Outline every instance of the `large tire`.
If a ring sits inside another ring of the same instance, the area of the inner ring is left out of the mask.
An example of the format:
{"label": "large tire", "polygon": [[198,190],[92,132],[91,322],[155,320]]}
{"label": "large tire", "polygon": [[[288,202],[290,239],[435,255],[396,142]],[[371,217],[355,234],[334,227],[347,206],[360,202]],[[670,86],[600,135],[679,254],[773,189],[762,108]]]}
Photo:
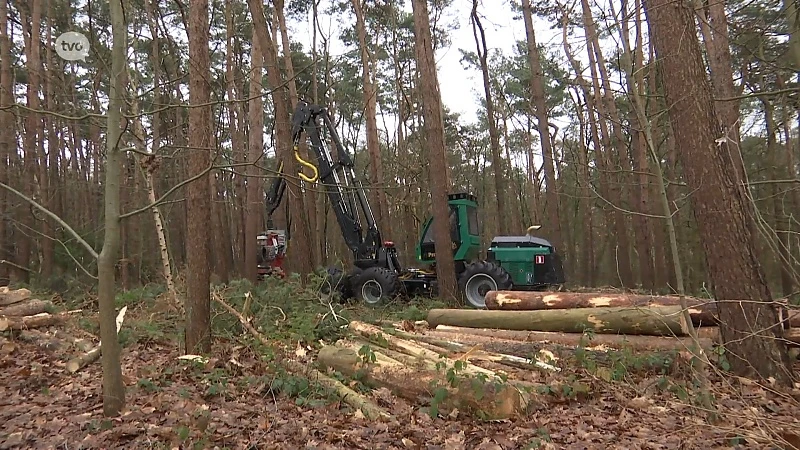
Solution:
{"label": "large tire", "polygon": [[346,274],[341,270],[335,267],[327,267],[324,281],[320,289],[324,295],[338,294],[341,301],[346,301],[353,297],[355,282],[362,271],[358,268],[354,268],[350,273]]}
{"label": "large tire", "polygon": [[464,271],[459,277],[458,284],[460,294],[468,305],[474,308],[485,309],[485,296],[488,291],[493,290],[506,290],[511,288],[513,284],[510,276],[505,269],[493,262],[487,261],[477,261],[467,265]]}
{"label": "large tire", "polygon": [[362,271],[356,278],[354,293],[355,298],[370,306],[381,306],[401,292],[401,283],[396,273],[387,269],[380,267],[370,267]]}

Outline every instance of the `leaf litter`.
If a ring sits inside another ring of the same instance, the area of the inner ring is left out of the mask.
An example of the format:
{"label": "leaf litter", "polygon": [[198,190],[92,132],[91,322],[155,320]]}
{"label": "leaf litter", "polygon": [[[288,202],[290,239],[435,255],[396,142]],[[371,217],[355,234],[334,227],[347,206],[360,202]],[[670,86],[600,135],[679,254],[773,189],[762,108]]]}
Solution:
{"label": "leaf litter", "polygon": [[[123,371],[128,403],[120,417],[106,418],[102,414],[101,367],[97,362],[72,375],[64,367],[68,357],[6,335],[0,338],[0,449],[33,448],[76,448],[345,449],[500,449],[661,449],[772,448],[790,448],[800,440],[799,390],[785,391],[732,377],[711,379],[721,417],[710,424],[702,411],[673,390],[652,388],[664,377],[645,377],[616,382],[596,371],[592,374],[579,367],[544,376],[521,372],[514,375],[519,379],[530,378],[553,388],[548,401],[535,407],[526,417],[499,421],[480,421],[456,410],[447,415],[432,418],[422,407],[394,396],[388,389],[374,389],[368,397],[390,410],[395,420],[375,423],[306,382],[283,374],[254,349],[235,340],[218,339],[211,358],[185,358],[172,340],[136,342],[123,349]],[[313,358],[313,349],[296,342],[286,352],[304,360]],[[558,389],[583,387],[584,396],[565,395]],[[513,354],[540,350],[507,348],[498,349]]]}

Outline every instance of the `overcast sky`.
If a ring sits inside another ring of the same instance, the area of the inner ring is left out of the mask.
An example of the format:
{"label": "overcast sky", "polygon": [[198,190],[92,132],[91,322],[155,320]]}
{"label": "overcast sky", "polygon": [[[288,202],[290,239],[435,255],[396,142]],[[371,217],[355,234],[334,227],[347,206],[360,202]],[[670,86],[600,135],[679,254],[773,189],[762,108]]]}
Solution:
{"label": "overcast sky", "polygon": [[[437,66],[443,103],[450,109],[461,114],[465,121],[472,122],[477,118],[476,112],[480,107],[479,98],[483,97],[482,77],[476,69],[465,69],[460,61],[461,55],[460,49],[475,52],[475,44],[472,28],[469,18],[472,7],[472,0],[457,0],[446,10],[444,19],[448,22],[458,24],[458,28],[452,32],[450,46],[437,51]],[[491,49],[499,48],[507,55],[512,55],[514,44],[518,40],[525,40],[525,29],[523,20],[513,20],[514,15],[508,0],[484,0],[479,8],[486,36],[487,46]],[[342,23],[342,17],[324,17],[320,19],[321,27],[334,39],[342,28],[352,26],[355,20],[353,14],[343,17],[350,22]],[[301,42],[306,49],[310,48],[311,38],[309,24],[296,22],[291,25],[293,32],[292,39]],[[549,29],[549,25],[542,21],[535,20],[538,43],[546,44],[556,38],[560,41],[560,33]],[[345,52],[340,42],[332,42],[331,53],[335,55]],[[411,11],[410,2],[407,1],[406,10]]]}

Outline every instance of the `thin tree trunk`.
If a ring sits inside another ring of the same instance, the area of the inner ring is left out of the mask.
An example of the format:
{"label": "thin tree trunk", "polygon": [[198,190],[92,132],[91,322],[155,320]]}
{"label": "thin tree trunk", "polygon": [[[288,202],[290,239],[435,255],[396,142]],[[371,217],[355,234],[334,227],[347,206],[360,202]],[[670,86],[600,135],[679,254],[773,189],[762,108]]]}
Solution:
{"label": "thin tree trunk", "polygon": [[119,415],[125,406],[125,388],[122,378],[120,355],[122,350],[117,335],[115,301],[116,286],[115,271],[120,244],[120,199],[121,167],[124,156],[119,147],[122,136],[121,122],[125,91],[124,83],[126,70],[125,52],[127,48],[127,39],[122,0],[113,0],[109,3],[113,38],[109,101],[107,116],[105,188],[104,201],[104,235],[103,246],[98,258],[98,292],[100,336],[103,343],[102,361],[103,377],[103,410],[105,415],[111,417]]}
{"label": "thin tree trunk", "polygon": [[[251,65],[249,89],[249,122],[250,126],[247,161],[254,164],[262,156],[264,125],[264,113],[262,97],[263,59],[262,48],[258,39],[253,39],[251,50]],[[246,193],[245,244],[246,277],[255,283],[257,276],[257,255],[258,249],[256,240],[258,232],[259,218],[262,214],[263,198],[263,189],[258,177],[258,169],[254,166],[247,166]]]}
{"label": "thin tree trunk", "polygon": [[[533,26],[531,6],[530,0],[522,0],[522,10],[525,23],[527,42],[527,55],[531,69],[531,102],[533,106],[539,131],[545,177],[545,192],[547,204],[546,209],[548,224],[547,234],[551,236],[551,241],[557,249],[562,247],[559,200],[553,160],[554,155],[549,131],[548,116],[544,87],[544,74],[541,62],[541,56],[537,45]],[[565,262],[565,270],[568,270],[569,262]]]}
{"label": "thin tree trunk", "polygon": [[[289,96],[289,108],[297,105],[299,98],[296,85],[295,76],[287,27],[284,12],[284,0],[276,0],[274,10],[278,25],[277,29],[280,33],[286,80]],[[311,236],[311,230],[315,230],[316,214],[315,208],[317,193],[317,189],[313,186],[304,186],[303,196],[299,200],[303,209],[302,214],[303,221],[301,225],[306,231],[309,237]],[[309,244],[309,253],[311,268],[316,267],[321,261],[319,252],[317,246]],[[301,141],[299,146],[300,152],[304,155],[306,160],[314,161],[317,158],[309,152],[307,142]],[[303,186],[307,183],[302,182]]]}
{"label": "thin tree trunk", "polygon": [[[290,113],[284,85],[284,79],[280,71],[275,43],[273,38],[268,29],[263,4],[257,0],[248,0],[249,11],[253,20],[254,32],[254,39],[259,39],[265,61],[265,67],[270,86],[273,90],[271,94],[273,101],[275,114],[276,146],[279,159],[284,162],[284,170],[293,177],[298,171],[298,165],[294,159],[292,152],[292,144],[290,122]],[[309,231],[304,220],[304,211],[302,193],[296,183],[288,183],[285,194],[286,201],[290,201],[289,206],[291,221],[294,228],[292,232],[292,246],[294,251],[288,253],[287,269],[296,271],[303,275],[310,273],[313,269],[313,262],[309,256],[311,252]]]}
{"label": "thin tree trunk", "polygon": [[384,181],[383,167],[377,122],[377,90],[373,70],[373,58],[370,54],[367,39],[367,33],[364,15],[364,5],[363,0],[351,0],[356,17],[356,25],[362,69],[364,112],[366,127],[367,150],[369,155],[370,182],[372,193],[371,197],[375,199],[378,206],[377,210],[378,214],[377,220],[383,233],[391,237],[390,223]]}
{"label": "thin tree trunk", "polygon": [[[44,137],[40,133],[41,118],[36,112],[40,107],[39,90],[41,74],[40,38],[41,34],[42,0],[33,0],[30,4],[30,17],[21,16],[30,27],[30,33],[24,33],[26,50],[26,66],[28,78],[27,89],[27,105],[30,110],[26,112],[25,131],[23,138],[23,159],[22,164],[24,177],[21,184],[22,192],[36,199],[37,181],[41,182],[37,174],[37,142]],[[17,280],[26,283],[30,282],[31,264],[31,254],[33,247],[33,243],[26,233],[16,233],[15,240],[17,241],[15,262],[18,268],[16,275]],[[28,208],[21,208],[19,220],[23,230],[31,230],[34,225],[34,219]]]}
{"label": "thin tree trunk", "polygon": [[[603,164],[605,172],[602,176],[611,178],[608,201],[615,205],[613,226],[615,231],[614,265],[615,269],[614,279],[624,286],[634,286],[630,257],[631,252],[629,232],[627,230],[627,217],[619,208],[625,208],[626,204],[623,200],[626,195],[624,187],[630,168],[625,149],[625,143],[619,125],[619,119],[609,83],[605,62],[600,48],[593,16],[587,0],[581,0],[585,35],[588,43],[587,48],[592,75],[595,101],[603,144]],[[615,164],[615,158],[621,162],[620,167]],[[612,155],[612,147],[616,149],[616,154]],[[601,93],[600,84],[603,88]]]}
{"label": "thin tree trunk", "polygon": [[[16,123],[12,112],[6,108],[14,103],[13,94],[14,83],[11,68],[11,40],[9,34],[7,1],[0,0],[0,123],[6,124],[0,130],[0,182],[10,182],[10,168],[12,152],[16,154],[15,133]],[[9,272],[13,271],[12,266],[8,265],[4,261],[13,259],[9,251],[11,240],[5,225],[6,221],[0,218],[0,286],[8,282]],[[11,201],[7,197],[5,190],[0,190],[0,210],[11,211]]]}
{"label": "thin tree trunk", "polygon": [[[507,213],[506,200],[507,195],[505,177],[500,149],[499,134],[495,114],[487,58],[488,51],[484,29],[481,23],[477,9],[479,0],[473,0],[471,16],[474,37],[482,75],[492,159],[497,212],[495,218],[495,232],[500,235],[507,234],[509,218]],[[557,209],[549,194],[548,196],[549,208]],[[551,192],[550,180],[554,180],[554,176],[548,179],[548,192]],[[547,120],[545,115],[545,132],[547,133]],[[551,153],[547,152],[544,157],[546,161]],[[533,90],[535,96],[539,95],[538,91]],[[543,144],[543,149],[549,144],[549,140],[547,144]],[[552,159],[549,163],[552,171]],[[541,120],[539,124],[541,130],[542,125]],[[538,112],[539,104],[536,103]],[[560,247],[560,242],[555,245]],[[536,83],[532,79],[531,83]]]}

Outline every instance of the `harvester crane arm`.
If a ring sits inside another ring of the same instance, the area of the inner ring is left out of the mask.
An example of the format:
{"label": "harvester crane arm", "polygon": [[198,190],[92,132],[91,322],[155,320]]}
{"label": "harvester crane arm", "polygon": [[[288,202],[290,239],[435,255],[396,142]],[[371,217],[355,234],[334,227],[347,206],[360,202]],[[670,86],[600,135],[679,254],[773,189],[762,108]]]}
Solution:
{"label": "harvester crane arm", "polygon": [[[361,181],[356,177],[353,160],[344,146],[326,109],[320,106],[301,101],[296,106],[292,119],[292,142],[295,159],[302,165],[313,170],[314,174],[310,177],[300,172],[298,176],[308,182],[320,181],[329,198],[343,237],[354,256],[354,264],[362,269],[378,265],[397,271],[400,267],[393,244],[383,242],[373,211]],[[283,164],[278,169],[279,173],[267,196],[268,213],[274,211],[281,200],[286,181],[283,174]],[[309,138],[311,148],[317,159],[316,166],[302,159],[299,153],[299,145],[304,134]],[[331,153],[323,138],[323,130],[335,147],[336,159]]]}

